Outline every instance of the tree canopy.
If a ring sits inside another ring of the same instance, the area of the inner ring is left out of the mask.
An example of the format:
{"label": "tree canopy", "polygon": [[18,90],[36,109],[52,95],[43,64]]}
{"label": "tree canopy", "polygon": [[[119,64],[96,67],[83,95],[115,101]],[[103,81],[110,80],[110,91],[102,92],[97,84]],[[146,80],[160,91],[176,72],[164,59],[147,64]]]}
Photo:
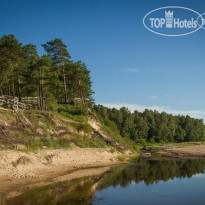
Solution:
{"label": "tree canopy", "polygon": [[[90,72],[85,63],[79,60],[75,62],[71,58],[70,54],[67,47],[59,37],[49,41],[42,45],[45,50],[45,55],[39,56],[35,45],[31,44],[24,45],[18,41],[14,35],[5,35],[0,38],[0,95],[17,96],[20,102],[23,97],[38,97],[39,101],[39,109],[46,110],[51,110],[55,108],[57,104],[69,104],[74,105],[79,104],[91,107],[94,101],[92,97],[93,93]],[[189,116],[174,116],[164,112],[160,113],[156,111],[146,110],[143,112],[134,111],[133,113],[123,106],[120,110],[107,108],[101,105],[95,105],[93,107],[101,121],[117,128],[121,136],[135,141],[144,140],[148,142],[179,142],[200,141],[205,140],[205,127],[202,119],[194,119]]]}
{"label": "tree canopy", "polygon": [[122,137],[127,137],[139,143],[141,140],[145,140],[148,142],[180,142],[201,141],[205,140],[205,127],[204,123],[202,119],[195,119],[188,116],[183,116],[179,115],[174,117],[172,114],[168,114],[164,112],[160,113],[156,111],[148,110],[147,109],[143,112],[134,111],[133,113],[124,107],[118,110],[114,108],[112,109],[105,107],[101,105],[95,105],[94,108],[99,118],[106,125],[110,125],[109,120],[115,123]]}
{"label": "tree canopy", "polygon": [[80,61],[75,62],[71,60],[71,57],[66,46],[61,39],[57,38],[53,40],[49,41],[42,45],[46,52],[43,56],[39,56],[35,45],[31,44],[24,45],[17,40],[14,35],[6,35],[0,38],[0,95],[17,96],[21,102],[21,98],[29,96],[34,97],[39,97],[40,101],[40,109],[52,109],[53,103],[74,104],[79,103],[90,105],[92,105],[93,100],[92,95],[93,94],[92,87],[92,83],[90,77],[90,72],[85,64]]}

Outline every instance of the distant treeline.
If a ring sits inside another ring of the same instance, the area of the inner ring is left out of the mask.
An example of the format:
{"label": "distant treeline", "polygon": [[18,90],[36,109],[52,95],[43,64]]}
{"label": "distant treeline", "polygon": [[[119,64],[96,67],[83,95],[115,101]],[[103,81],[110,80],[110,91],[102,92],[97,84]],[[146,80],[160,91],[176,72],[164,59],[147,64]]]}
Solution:
{"label": "distant treeline", "polygon": [[114,129],[118,129],[122,137],[126,137],[131,139],[137,142],[142,140],[146,140],[148,142],[182,142],[197,141],[201,141],[205,140],[205,126],[203,120],[191,118],[190,116],[180,116],[182,115],[175,116],[168,114],[164,112],[160,113],[156,111],[147,110],[147,109],[143,112],[134,111],[132,114],[127,108],[123,107],[119,110],[115,109],[116,108],[111,109],[100,105],[95,105],[94,108],[99,118],[105,125]]}
{"label": "distant treeline", "polygon": [[90,72],[82,61],[73,62],[66,46],[59,37],[49,41],[42,45],[46,53],[45,55],[39,56],[36,49],[36,46],[32,44],[23,45],[16,39],[14,35],[5,35],[0,38],[0,95],[17,96],[21,102],[23,96],[39,97],[40,101],[40,109],[52,109],[53,106],[58,103],[71,104],[75,104],[75,102],[90,103],[93,101],[92,96],[93,92],[91,88]]}

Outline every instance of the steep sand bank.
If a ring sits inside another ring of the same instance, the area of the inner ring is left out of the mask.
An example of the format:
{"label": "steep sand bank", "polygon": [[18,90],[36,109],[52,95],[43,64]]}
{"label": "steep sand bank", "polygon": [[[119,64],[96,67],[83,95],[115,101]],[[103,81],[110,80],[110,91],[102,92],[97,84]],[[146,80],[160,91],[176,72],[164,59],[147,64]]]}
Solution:
{"label": "steep sand bank", "polygon": [[[20,187],[25,185],[32,184],[57,177],[69,174],[76,170],[89,168],[86,174],[93,174],[93,172],[89,172],[90,168],[95,168],[109,166],[122,163],[118,161],[117,156],[121,153],[111,153],[109,149],[85,148],[76,148],[72,149],[45,150],[38,151],[37,153],[26,153],[18,151],[12,150],[4,150],[0,151],[0,179],[1,183],[0,190],[0,194],[6,193],[6,192]],[[79,177],[84,176],[78,173],[74,176]]]}

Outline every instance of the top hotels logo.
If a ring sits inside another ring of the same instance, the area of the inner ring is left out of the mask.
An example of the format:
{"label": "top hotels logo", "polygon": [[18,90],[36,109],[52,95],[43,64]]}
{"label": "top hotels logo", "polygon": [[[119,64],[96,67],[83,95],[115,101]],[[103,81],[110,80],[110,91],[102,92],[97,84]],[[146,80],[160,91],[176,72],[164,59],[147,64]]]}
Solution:
{"label": "top hotels logo", "polygon": [[173,22],[173,10],[172,12],[170,11],[166,12],[168,11],[165,11],[166,25],[167,28],[172,28]]}
{"label": "top hotels logo", "polygon": [[143,23],[146,28],[152,32],[160,35],[169,36],[182,36],[190,34],[195,32],[201,28],[203,28],[205,21],[203,18],[203,14],[199,14],[198,12],[188,8],[176,6],[171,6],[167,7],[162,7],[151,11],[145,15],[143,19]]}

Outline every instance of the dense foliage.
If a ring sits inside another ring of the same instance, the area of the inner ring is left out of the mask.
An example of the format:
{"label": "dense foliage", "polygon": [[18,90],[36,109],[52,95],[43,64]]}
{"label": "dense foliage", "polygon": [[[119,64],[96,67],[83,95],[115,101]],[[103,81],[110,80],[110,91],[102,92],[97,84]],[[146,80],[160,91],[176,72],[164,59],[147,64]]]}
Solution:
{"label": "dense foliage", "polygon": [[[59,37],[42,45],[45,50],[46,54],[41,56],[38,55],[35,45],[31,44],[23,45],[16,39],[14,35],[6,35],[0,38],[0,95],[18,96],[20,102],[23,97],[39,97],[39,109],[46,110],[51,110],[58,107],[62,111],[61,107],[56,104],[66,104],[75,105],[79,103],[90,107],[93,103],[92,96],[93,92],[91,87],[92,83],[90,77],[90,72],[82,61],[73,62],[66,46]],[[160,113],[156,111],[145,110],[143,113],[136,111],[132,113],[124,107],[119,110],[115,109],[110,109],[100,105],[98,106],[94,105],[94,109],[98,116],[105,125],[118,133],[123,137],[137,142],[141,141],[154,142],[176,142],[201,141],[205,139],[205,128],[203,120],[195,119],[188,116],[174,116],[164,112]]]}
{"label": "dense foliage", "polygon": [[182,142],[197,141],[201,141],[205,140],[205,126],[203,120],[191,118],[190,116],[175,116],[168,114],[164,112],[160,113],[156,111],[147,110],[147,109],[143,112],[134,111],[132,114],[127,108],[123,107],[119,110],[115,109],[116,108],[111,109],[100,105],[95,105],[94,108],[99,118],[105,125],[114,127],[113,123],[119,131],[122,137],[127,137],[137,142],[144,140],[148,142]]}
{"label": "dense foliage", "polygon": [[57,38],[42,45],[44,48],[47,54],[40,56],[38,54],[35,45],[31,44],[23,45],[16,39],[14,35],[7,35],[0,38],[0,95],[17,96],[21,102],[22,97],[32,96],[33,97],[39,97],[40,101],[40,109],[52,109],[55,104],[59,103],[74,104],[77,102],[84,104],[89,104],[93,101],[92,96],[93,92],[91,88],[90,72],[84,63],[80,61],[75,62],[71,60],[71,57],[67,49],[67,46],[63,43],[61,39]]}

